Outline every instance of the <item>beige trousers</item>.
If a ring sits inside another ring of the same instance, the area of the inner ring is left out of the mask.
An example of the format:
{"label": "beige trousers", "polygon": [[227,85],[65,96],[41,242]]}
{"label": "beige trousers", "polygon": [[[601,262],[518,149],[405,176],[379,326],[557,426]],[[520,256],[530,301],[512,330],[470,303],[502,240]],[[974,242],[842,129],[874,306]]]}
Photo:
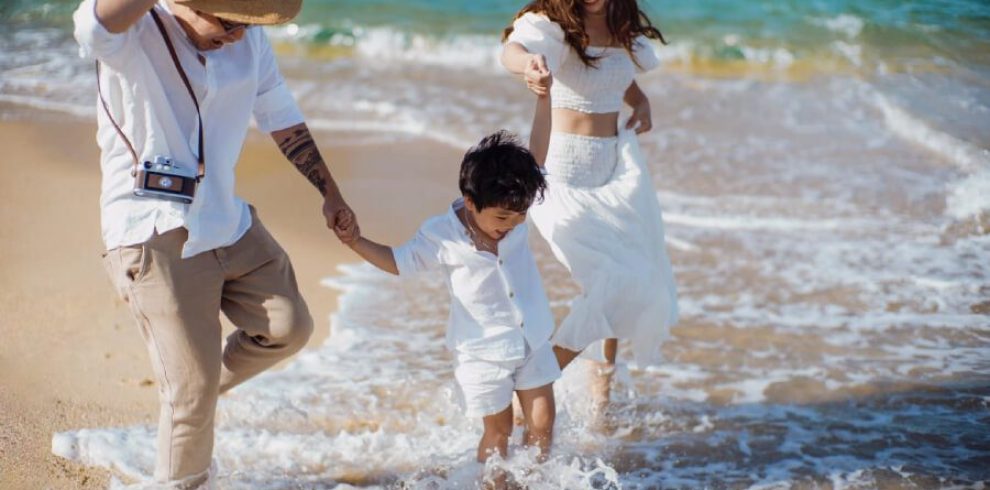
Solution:
{"label": "beige trousers", "polygon": [[[159,389],[160,409],[155,480],[170,487],[194,487],[204,480],[210,467],[214,437],[214,418],[218,395],[301,349],[312,333],[313,321],[299,292],[292,267],[286,254],[261,223],[252,209],[253,224],[241,239],[232,245],[181,260],[180,253],[188,233],[183,227],[155,236],[142,244],[112,249],[105,254],[104,261],[113,283],[122,298],[127,302],[145,340]],[[237,328],[222,345],[219,315],[221,310]]]}

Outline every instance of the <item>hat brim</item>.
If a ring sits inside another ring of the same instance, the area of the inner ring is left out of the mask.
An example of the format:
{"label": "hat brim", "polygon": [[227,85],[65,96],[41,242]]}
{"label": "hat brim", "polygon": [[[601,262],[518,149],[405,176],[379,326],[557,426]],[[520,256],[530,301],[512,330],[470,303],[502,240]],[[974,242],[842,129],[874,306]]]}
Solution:
{"label": "hat brim", "polygon": [[301,8],[302,0],[177,0],[176,3],[219,17],[236,22],[264,25],[272,25],[285,23],[290,21],[297,16]]}

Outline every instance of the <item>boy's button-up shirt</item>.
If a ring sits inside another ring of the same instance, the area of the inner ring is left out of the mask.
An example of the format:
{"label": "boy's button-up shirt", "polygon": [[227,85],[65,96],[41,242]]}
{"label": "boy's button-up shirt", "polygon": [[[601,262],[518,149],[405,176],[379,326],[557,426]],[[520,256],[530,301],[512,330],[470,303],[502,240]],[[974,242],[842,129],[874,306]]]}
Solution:
{"label": "boy's button-up shirt", "polygon": [[445,214],[428,219],[411,240],[392,250],[399,272],[404,276],[438,268],[444,271],[451,298],[450,313],[446,339],[448,349],[482,359],[495,361],[521,359],[525,357],[527,344],[534,351],[548,341],[553,331],[554,321],[537,267],[528,244],[528,230],[525,224],[516,227],[498,242],[498,255],[476,249],[456,213],[463,205],[463,199],[457,199]]}
{"label": "boy's button-up shirt", "polygon": [[[184,225],[190,233],[182,254],[184,258],[236,242],[252,224],[247,204],[235,195],[235,167],[253,114],[260,130],[270,133],[305,121],[281,76],[263,28],[247,28],[242,40],[208,52],[196,49],[163,1],[155,6],[198,99],[203,122],[206,174],[191,205],[133,195],[132,158],[126,146],[99,105],[97,141],[101,149],[102,184],[101,211],[103,238],[108,249],[145,242],[156,230],[161,233]],[[143,161],[161,155],[195,169],[198,149],[198,123],[194,105],[151,15],[146,15],[123,33],[108,32],[95,16],[95,0],[84,0],[73,15],[80,55],[101,61],[100,84],[111,113]]]}

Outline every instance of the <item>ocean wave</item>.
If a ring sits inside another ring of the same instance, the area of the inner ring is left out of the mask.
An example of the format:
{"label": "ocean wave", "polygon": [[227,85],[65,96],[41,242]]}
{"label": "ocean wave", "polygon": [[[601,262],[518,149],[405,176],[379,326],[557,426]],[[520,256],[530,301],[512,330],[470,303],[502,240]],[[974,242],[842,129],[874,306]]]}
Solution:
{"label": "ocean wave", "polygon": [[491,35],[465,34],[449,36],[434,36],[388,27],[356,27],[346,30],[331,31],[317,25],[290,24],[267,29],[272,41],[287,43],[322,44],[337,47],[348,48],[353,56],[379,63],[397,62],[418,63],[464,69],[500,69],[497,59],[501,44],[497,36]]}
{"label": "ocean wave", "polygon": [[[274,42],[295,45],[323,46],[338,49],[338,55],[352,57],[378,63],[414,63],[463,70],[475,70],[501,71],[498,60],[501,43],[498,35],[469,34],[433,35],[408,31],[393,27],[356,27],[332,30],[313,24],[303,25],[291,24],[267,29]],[[654,40],[653,45],[662,61],[688,67],[715,64],[737,64],[741,61],[753,68],[787,69],[799,61],[815,62],[821,57],[834,58],[837,52],[842,59],[849,59],[854,66],[861,63],[861,47],[844,41],[840,44],[810,49],[799,49],[784,42],[759,41],[740,34],[728,34],[716,39],[680,39],[664,45]]]}
{"label": "ocean wave", "polygon": [[63,113],[82,118],[95,118],[96,112],[95,105],[89,104],[80,104],[55,100],[46,96],[31,96],[7,94],[0,93],[0,102],[10,103],[30,108]]}
{"label": "ocean wave", "polygon": [[990,212],[990,169],[985,169],[968,176],[964,179],[953,184],[946,199],[947,209],[946,214],[958,220],[963,220],[971,218],[977,218],[986,213]]}
{"label": "ocean wave", "polygon": [[474,142],[451,132],[441,130],[425,122],[400,122],[378,121],[346,119],[317,118],[308,118],[307,124],[311,129],[336,132],[394,133],[430,139],[448,146],[459,149],[468,148],[472,146]]}
{"label": "ocean wave", "polygon": [[883,115],[886,125],[894,134],[911,143],[922,147],[941,157],[964,172],[966,177],[949,185],[946,201],[946,215],[958,220],[976,217],[990,210],[990,151],[933,128],[927,123],[896,104],[880,92],[875,92],[873,101]]}
{"label": "ocean wave", "polygon": [[861,33],[865,25],[865,21],[859,17],[855,15],[843,13],[834,17],[824,18],[817,18],[812,20],[812,24],[820,25],[834,32],[840,33],[850,38],[855,38]]}

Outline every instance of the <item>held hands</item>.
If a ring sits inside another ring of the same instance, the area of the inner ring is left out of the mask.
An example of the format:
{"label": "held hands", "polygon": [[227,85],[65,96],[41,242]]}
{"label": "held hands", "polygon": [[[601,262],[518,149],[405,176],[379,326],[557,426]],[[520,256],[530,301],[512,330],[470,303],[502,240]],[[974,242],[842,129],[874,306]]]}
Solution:
{"label": "held hands", "polygon": [[[339,198],[327,198],[323,203],[322,211],[326,221],[327,227],[334,231],[340,240],[346,244],[349,244],[357,240],[360,235],[360,230],[353,212],[343,199]],[[342,222],[345,218],[349,220],[347,224],[342,226]]]}
{"label": "held hands", "polygon": [[538,96],[544,96],[549,94],[549,90],[552,83],[552,75],[547,67],[545,57],[540,54],[532,54],[528,60],[524,69],[523,73],[526,84],[529,89]]}
{"label": "held hands", "polygon": [[635,127],[635,133],[640,134],[651,130],[652,126],[651,111],[649,101],[644,96],[643,100],[632,107],[633,111],[628,121],[625,126],[626,129],[631,129]]}
{"label": "held hands", "polygon": [[357,241],[361,236],[360,229],[353,211],[348,208],[339,210],[336,216],[336,223],[333,228],[334,232],[343,244],[351,245]]}

